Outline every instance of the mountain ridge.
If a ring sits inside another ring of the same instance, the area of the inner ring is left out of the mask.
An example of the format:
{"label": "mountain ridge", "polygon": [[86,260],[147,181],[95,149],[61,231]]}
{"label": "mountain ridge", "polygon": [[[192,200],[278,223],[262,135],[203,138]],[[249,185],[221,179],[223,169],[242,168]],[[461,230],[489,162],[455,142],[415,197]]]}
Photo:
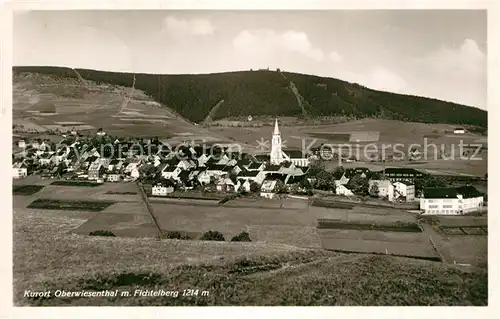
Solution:
{"label": "mountain ridge", "polygon": [[[318,117],[345,116],[355,119],[370,118],[379,118],[428,123],[441,123],[487,127],[487,111],[478,108],[431,98],[373,90],[358,84],[332,78],[276,70],[236,71],[205,74],[193,74],[169,75],[102,71],[63,67],[37,66],[17,66],[13,68],[13,74],[26,72],[46,74],[64,78],[78,78],[78,74],[84,79],[96,82],[131,87],[136,77],[135,87],[144,91],[157,101],[172,109],[190,121],[201,123],[209,114],[212,120],[234,117],[241,117],[265,115],[269,116]],[[221,100],[225,100],[213,113],[213,109]],[[297,92],[303,101],[298,101]],[[304,105],[308,106],[305,113]]]}

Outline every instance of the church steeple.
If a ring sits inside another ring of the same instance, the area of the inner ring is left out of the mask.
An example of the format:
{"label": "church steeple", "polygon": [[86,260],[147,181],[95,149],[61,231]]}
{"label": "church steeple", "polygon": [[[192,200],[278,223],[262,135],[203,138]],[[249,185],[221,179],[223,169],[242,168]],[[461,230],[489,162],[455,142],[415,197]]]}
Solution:
{"label": "church steeple", "polygon": [[280,135],[279,127],[278,126],[278,121],[276,117],[274,131],[273,135]]}
{"label": "church steeple", "polygon": [[278,125],[278,122],[276,118],[275,123],[274,132],[273,132],[271,148],[270,160],[272,165],[278,165],[284,161],[284,159],[282,151],[282,146],[281,137]]}

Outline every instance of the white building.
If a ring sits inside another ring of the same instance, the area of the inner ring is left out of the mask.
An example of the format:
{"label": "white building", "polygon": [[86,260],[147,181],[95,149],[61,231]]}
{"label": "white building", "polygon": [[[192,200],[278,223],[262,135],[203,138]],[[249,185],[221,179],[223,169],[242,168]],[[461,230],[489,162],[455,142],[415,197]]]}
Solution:
{"label": "white building", "polygon": [[267,180],[265,181],[264,181],[261,187],[260,195],[265,198],[271,199],[275,197],[276,194],[275,189],[277,182],[276,180]]}
{"label": "white building", "polygon": [[339,184],[337,185],[336,186],[336,194],[339,195],[349,196],[353,196],[354,194],[351,189],[348,188],[347,185]]}
{"label": "white building", "polygon": [[406,198],[406,202],[413,202],[415,199],[415,187],[412,183],[406,182],[402,181],[404,182],[395,182],[393,183],[394,187],[394,194],[395,198],[404,197]]}
{"label": "white building", "polygon": [[121,175],[116,173],[110,173],[106,175],[106,177],[107,181],[112,182],[119,182],[121,179]]}
{"label": "white building", "polygon": [[465,129],[463,128],[455,128],[454,130],[454,134],[465,134]]}
{"label": "white building", "polygon": [[12,172],[14,180],[15,179],[22,178],[27,176],[27,167],[24,163],[20,162],[13,164],[13,172]]}
{"label": "white building", "polygon": [[480,211],[483,205],[484,198],[482,194],[476,190],[473,186],[463,186],[465,187],[453,188],[427,188],[423,190],[423,195],[420,199],[420,208],[423,212],[423,214],[430,215],[459,215],[472,212]]}
{"label": "white building", "polygon": [[26,144],[25,140],[19,140],[18,143],[18,147],[21,148],[26,148]]}
{"label": "white building", "polygon": [[210,183],[211,179],[211,175],[205,170],[206,171],[201,171],[196,177],[200,184],[205,185]]}
{"label": "white building", "polygon": [[277,120],[276,118],[274,130],[272,137],[270,160],[270,165],[278,165],[285,161],[288,161],[292,163],[296,166],[307,167],[309,164],[309,159],[307,154],[303,154],[300,150],[290,150],[284,151],[282,148],[282,142]]}
{"label": "white building", "polygon": [[278,165],[284,161],[286,160],[282,151],[282,146],[281,135],[279,130],[278,123],[277,119],[276,118],[274,130],[272,138],[271,152],[270,155],[270,163],[273,165]]}
{"label": "white building", "polygon": [[182,169],[178,167],[174,166],[167,166],[162,170],[161,174],[163,178],[168,179],[176,179],[178,176],[182,171]]}
{"label": "white building", "polygon": [[393,201],[394,199],[394,187],[391,181],[389,180],[370,180],[369,183],[369,190],[371,190],[373,185],[377,185],[378,190],[378,194],[376,194],[380,197],[387,197],[388,201]]}
{"label": "white building", "polygon": [[172,184],[166,181],[162,181],[152,186],[152,195],[155,196],[168,196],[166,195],[174,192],[174,188]]}

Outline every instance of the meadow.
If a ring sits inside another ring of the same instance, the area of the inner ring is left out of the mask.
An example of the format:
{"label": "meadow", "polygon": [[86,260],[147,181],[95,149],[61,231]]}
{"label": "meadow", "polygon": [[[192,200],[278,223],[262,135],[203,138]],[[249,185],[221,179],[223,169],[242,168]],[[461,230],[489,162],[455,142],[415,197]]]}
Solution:
{"label": "meadow", "polygon": [[[155,226],[139,195],[105,194],[137,192],[137,185],[130,183],[107,183],[97,187],[83,187],[47,185],[40,192],[26,196],[14,195],[14,292],[17,305],[245,305],[487,305],[487,275],[482,247],[487,244],[487,236],[441,236],[439,249],[450,256],[450,262],[472,264],[467,269],[437,262],[439,255],[429,243],[429,233],[342,229],[318,229],[317,218],[338,219],[348,221],[374,221],[378,223],[416,220],[410,214],[392,209],[355,206],[345,210],[309,206],[307,200],[284,200],[238,199],[219,205],[200,200],[195,203],[180,199],[165,199],[150,204],[163,231],[184,231],[197,236],[210,229],[224,233],[226,242],[158,239]],[[182,290],[189,286],[211,293],[204,298],[116,298],[30,299],[22,297],[24,289],[43,290],[117,289],[124,290],[164,288]],[[70,201],[87,197],[95,201],[103,196],[113,196],[118,202],[99,212],[26,208],[32,201],[52,193],[54,199]],[[229,238],[242,231],[249,232],[252,243],[231,243]],[[111,230],[117,237],[87,236],[94,230]],[[330,295],[320,294],[326,288]],[[28,185],[37,185],[33,178]],[[413,257],[398,258],[390,255]]]}
{"label": "meadow", "polygon": [[[155,306],[198,305],[202,306],[245,305],[268,306],[385,305],[488,305],[487,272],[480,269],[465,269],[435,262],[387,256],[354,255],[265,243],[231,243],[149,239],[145,238],[117,238],[84,236],[67,233],[85,221],[75,216],[59,217],[43,215],[30,211],[14,215],[14,304],[18,306]],[[115,289],[132,292],[136,289],[164,289],[180,291],[193,287],[202,291],[209,291],[208,296],[193,298],[179,296],[178,298],[166,297],[66,298],[32,299],[23,297],[25,288],[37,291],[63,289],[69,291]]]}

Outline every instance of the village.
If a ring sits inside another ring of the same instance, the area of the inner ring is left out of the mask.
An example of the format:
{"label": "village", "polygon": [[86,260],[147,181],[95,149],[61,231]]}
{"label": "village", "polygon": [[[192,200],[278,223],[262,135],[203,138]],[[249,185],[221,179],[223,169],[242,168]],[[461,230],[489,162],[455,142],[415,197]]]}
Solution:
{"label": "village", "polygon": [[180,191],[186,193],[192,192],[217,193],[229,196],[250,194],[269,199],[285,196],[311,196],[318,193],[359,200],[365,198],[379,199],[381,203],[405,203],[427,215],[458,215],[482,211],[484,204],[484,195],[472,186],[449,187],[424,173],[412,168],[385,168],[381,171],[372,171],[365,167],[344,168],[340,166],[330,173],[323,168],[321,151],[318,147],[308,154],[304,154],[299,150],[282,150],[280,130],[276,119],[270,154],[254,155],[233,150],[231,145],[220,144],[200,145],[193,142],[187,142],[171,147],[156,137],[145,139],[120,139],[107,135],[101,128],[95,135],[81,136],[74,130],[62,135],[58,143],[36,138],[31,140],[19,139],[14,146],[18,151],[13,154],[13,178],[18,179],[33,175],[39,175],[43,178],[63,180],[67,183],[100,183],[139,182],[150,186],[149,197],[166,197]]}

